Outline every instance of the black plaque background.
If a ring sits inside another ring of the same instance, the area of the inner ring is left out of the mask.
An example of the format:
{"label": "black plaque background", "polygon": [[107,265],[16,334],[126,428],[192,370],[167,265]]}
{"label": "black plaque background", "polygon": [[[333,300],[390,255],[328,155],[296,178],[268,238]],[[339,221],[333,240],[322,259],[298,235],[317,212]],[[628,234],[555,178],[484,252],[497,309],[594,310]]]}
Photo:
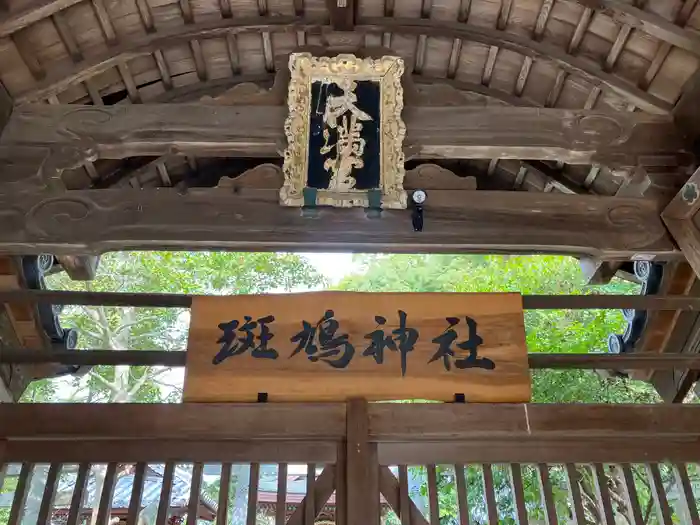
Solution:
{"label": "black plaque background", "polygon": [[[354,92],[357,96],[357,107],[371,116],[374,121],[362,121],[363,128],[360,136],[365,139],[366,143],[363,157],[364,167],[360,169],[354,168],[352,174],[356,180],[355,189],[360,190],[376,189],[380,187],[380,145],[379,138],[380,116],[380,81],[358,81]],[[335,149],[325,155],[320,154],[320,150],[324,145],[323,132],[324,127],[323,118],[327,95],[342,95],[342,90],[334,83],[327,84],[320,81],[314,81],[311,86],[311,104],[307,186],[319,189],[327,189],[331,175],[323,166],[326,159],[336,155]],[[335,144],[337,137],[337,129],[329,129],[330,133],[329,144]]]}

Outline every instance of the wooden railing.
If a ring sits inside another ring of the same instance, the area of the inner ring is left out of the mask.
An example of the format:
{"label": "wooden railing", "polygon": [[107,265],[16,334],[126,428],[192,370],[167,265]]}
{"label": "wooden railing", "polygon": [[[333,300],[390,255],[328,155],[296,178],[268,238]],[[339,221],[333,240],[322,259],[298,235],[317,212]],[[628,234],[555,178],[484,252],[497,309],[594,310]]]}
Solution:
{"label": "wooden railing", "polygon": [[697,525],[700,448],[700,406],[677,406],[395,404],[352,401],[348,404],[150,405],[0,405],[0,452],[5,494],[0,497],[0,518],[10,524],[83,523],[182,523],[309,524],[329,521],[345,525],[510,524]]}

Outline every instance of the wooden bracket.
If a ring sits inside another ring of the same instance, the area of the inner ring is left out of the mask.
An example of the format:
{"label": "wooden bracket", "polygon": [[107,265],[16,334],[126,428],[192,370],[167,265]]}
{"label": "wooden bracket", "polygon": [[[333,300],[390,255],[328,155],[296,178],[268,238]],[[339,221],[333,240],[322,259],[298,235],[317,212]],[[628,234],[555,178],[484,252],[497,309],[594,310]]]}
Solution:
{"label": "wooden bracket", "polygon": [[673,199],[663,211],[661,216],[668,229],[697,276],[700,276],[700,232],[697,214],[700,209],[700,168],[698,168],[688,180]]}

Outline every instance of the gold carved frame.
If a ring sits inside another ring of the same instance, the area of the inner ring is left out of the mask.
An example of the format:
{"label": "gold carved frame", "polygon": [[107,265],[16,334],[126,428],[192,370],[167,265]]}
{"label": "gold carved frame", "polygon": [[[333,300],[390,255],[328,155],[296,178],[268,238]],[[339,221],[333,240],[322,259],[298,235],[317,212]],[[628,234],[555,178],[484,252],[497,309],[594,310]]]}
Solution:
{"label": "gold carved frame", "polygon": [[[373,80],[380,82],[380,184],[382,208],[404,209],[407,205],[406,193],[403,188],[404,170],[404,155],[402,147],[406,131],[401,115],[403,108],[403,91],[401,80],[404,70],[403,58],[392,56],[384,56],[380,58],[359,58],[350,54],[343,54],[333,57],[317,57],[307,53],[292,53],[289,60],[290,78],[288,94],[289,113],[285,123],[285,133],[288,145],[285,151],[283,168],[285,180],[280,192],[281,204],[289,206],[301,206],[305,205],[303,191],[306,186],[311,107],[311,86],[313,81],[324,80],[332,81],[343,77],[355,80]],[[355,190],[340,192],[318,189],[315,204],[342,207],[369,206],[368,190]]]}

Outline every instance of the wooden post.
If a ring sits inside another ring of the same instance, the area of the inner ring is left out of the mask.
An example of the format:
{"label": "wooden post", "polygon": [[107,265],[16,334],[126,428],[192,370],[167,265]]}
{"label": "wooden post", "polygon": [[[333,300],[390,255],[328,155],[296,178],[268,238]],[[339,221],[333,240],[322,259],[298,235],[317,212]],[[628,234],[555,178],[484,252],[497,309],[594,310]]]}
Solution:
{"label": "wooden post", "polygon": [[369,442],[369,422],[367,401],[360,399],[352,399],[347,404],[346,423],[347,427],[346,466],[346,502],[347,516],[346,525],[379,525],[380,521],[379,488],[379,469],[376,444]]}

